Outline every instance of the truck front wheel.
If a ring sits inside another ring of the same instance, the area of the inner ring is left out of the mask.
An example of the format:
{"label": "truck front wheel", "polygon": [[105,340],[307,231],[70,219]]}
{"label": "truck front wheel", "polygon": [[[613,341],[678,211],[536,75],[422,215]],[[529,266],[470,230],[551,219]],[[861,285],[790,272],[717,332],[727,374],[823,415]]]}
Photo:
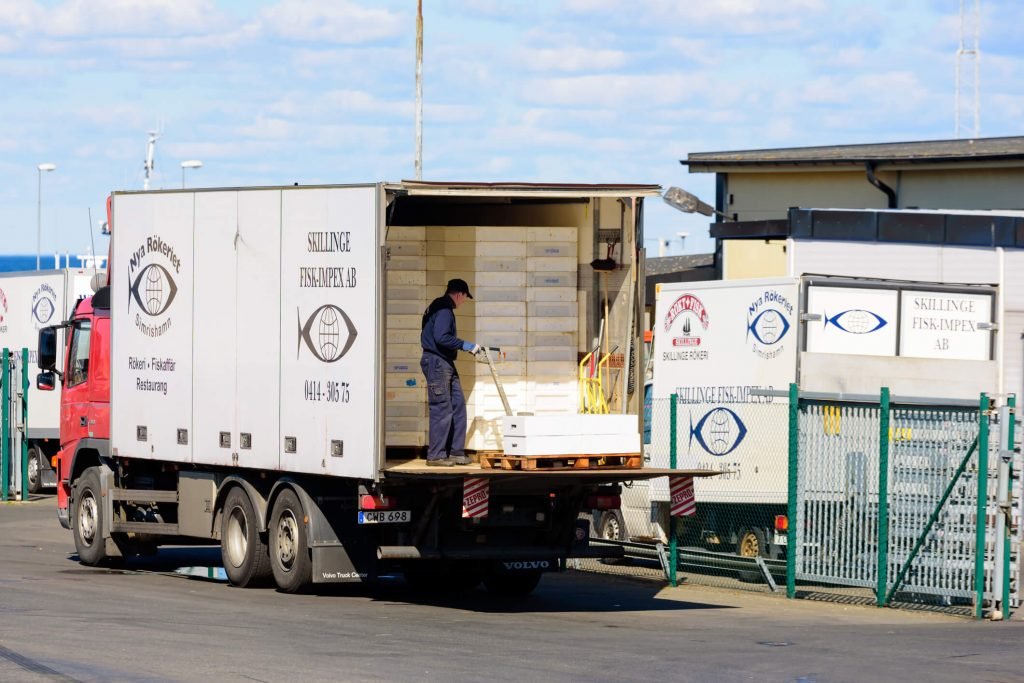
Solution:
{"label": "truck front wheel", "polygon": [[33,446],[28,453],[28,492],[32,494],[39,493],[43,487],[42,482],[45,465],[42,459],[44,457],[41,450]]}
{"label": "truck front wheel", "polygon": [[226,495],[221,521],[221,551],[224,568],[230,582],[235,586],[246,587],[265,582],[272,575],[267,544],[260,536],[255,512],[249,497],[241,487],[235,487]]}
{"label": "truck front wheel", "polygon": [[291,490],[285,490],[279,495],[274,504],[271,525],[269,530],[271,567],[276,584],[282,592],[295,593],[306,587],[312,581],[312,566],[303,509],[297,495]]}
{"label": "truck front wheel", "polygon": [[90,566],[97,566],[107,558],[103,531],[104,525],[100,493],[100,479],[97,467],[90,467],[84,471],[81,477],[75,482],[74,493],[74,540],[80,563]]}

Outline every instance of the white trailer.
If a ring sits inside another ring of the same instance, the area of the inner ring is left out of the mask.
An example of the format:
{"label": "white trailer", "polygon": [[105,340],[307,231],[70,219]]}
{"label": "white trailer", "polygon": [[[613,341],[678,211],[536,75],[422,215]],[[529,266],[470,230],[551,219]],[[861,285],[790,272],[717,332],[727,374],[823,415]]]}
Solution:
{"label": "white trailer", "polygon": [[[35,366],[38,330],[67,319],[77,302],[93,293],[92,286],[94,271],[82,269],[52,270],[0,273],[0,347],[7,348],[14,354],[20,354],[22,348],[29,348],[29,362]],[[28,394],[28,413],[27,436],[29,444],[28,489],[30,493],[38,493],[44,486],[51,487],[57,483],[49,460],[59,449],[60,423],[60,397],[52,392],[39,391],[31,382]]]}

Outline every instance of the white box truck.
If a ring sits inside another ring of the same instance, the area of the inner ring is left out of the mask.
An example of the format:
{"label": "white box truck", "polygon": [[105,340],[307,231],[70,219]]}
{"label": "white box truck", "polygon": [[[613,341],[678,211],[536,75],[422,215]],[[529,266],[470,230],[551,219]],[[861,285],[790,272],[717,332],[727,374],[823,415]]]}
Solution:
{"label": "white box truck", "polygon": [[[92,294],[94,271],[83,269],[51,270],[0,273],[0,347],[7,348],[14,354],[20,354],[22,348],[29,348],[29,361],[34,366],[36,362],[36,346],[39,329],[67,319],[77,302]],[[52,487],[57,483],[50,461],[59,449],[60,421],[60,397],[48,392],[40,391],[31,383],[28,394],[28,418],[27,430],[28,448],[27,488],[30,493],[37,493],[45,487]]]}
{"label": "white box truck", "polygon": [[[613,468],[516,470],[426,467],[416,456],[423,442],[426,395],[417,367],[420,313],[451,276],[469,280],[477,307],[457,314],[460,336],[485,345],[500,337],[517,356],[505,383],[521,404],[575,414],[577,356],[601,324],[626,348],[639,348],[636,327],[642,200],[658,194],[655,186],[402,184],[114,193],[110,282],[63,323],[69,341],[59,364],[55,327],[40,332],[40,384],[51,384],[60,369],[65,420],[58,463],[58,517],[72,531],[81,562],[95,565],[113,556],[196,539],[219,541],[228,579],[243,587],[272,577],[282,591],[296,591],[313,582],[365,581],[397,569],[414,581],[470,585],[482,580],[494,591],[522,593],[533,589],[542,572],[562,568],[566,558],[605,555],[610,549],[589,547],[577,519],[580,509],[618,505],[618,482],[658,475],[654,470]],[[501,429],[502,410],[490,376],[459,365],[482,446]],[[641,426],[640,401],[622,372],[617,384],[608,387],[611,403]],[[598,253],[615,261],[610,276],[598,286],[588,262]],[[485,311],[485,303],[526,302]],[[609,303],[597,307],[597,286]],[[531,306],[530,302],[555,302],[569,306]]]}

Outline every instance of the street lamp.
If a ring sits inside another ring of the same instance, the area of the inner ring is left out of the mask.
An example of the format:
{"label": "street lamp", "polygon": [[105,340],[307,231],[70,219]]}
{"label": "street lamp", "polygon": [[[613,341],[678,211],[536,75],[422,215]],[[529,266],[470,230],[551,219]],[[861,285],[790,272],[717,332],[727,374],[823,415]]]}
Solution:
{"label": "street lamp", "polygon": [[180,163],[182,171],[182,189],[186,188],[185,187],[185,173],[186,169],[198,169],[202,167],[203,163],[199,160],[187,160]]}
{"label": "street lamp", "polygon": [[37,271],[41,269],[41,180],[43,172],[50,172],[56,170],[56,165],[52,163],[42,163],[37,165],[38,175],[37,202],[37,262],[36,267]]}
{"label": "street lamp", "polygon": [[710,216],[716,214],[730,221],[732,217],[715,209],[710,205],[704,202],[694,195],[678,187],[671,187],[663,194],[663,200],[668,204],[674,208],[685,213],[699,213],[706,216]]}

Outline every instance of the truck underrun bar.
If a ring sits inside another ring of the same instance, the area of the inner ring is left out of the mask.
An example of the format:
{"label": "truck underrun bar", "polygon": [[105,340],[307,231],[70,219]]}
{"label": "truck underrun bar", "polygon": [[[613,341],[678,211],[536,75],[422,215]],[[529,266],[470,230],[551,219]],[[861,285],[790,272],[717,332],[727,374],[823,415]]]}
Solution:
{"label": "truck underrun bar", "polygon": [[377,552],[378,559],[389,560],[508,560],[529,558],[564,557],[568,559],[618,559],[624,556],[623,548],[617,546],[601,547],[587,547],[573,548],[567,554],[564,549],[541,546],[532,546],[497,548],[492,547],[488,548],[460,547],[441,549],[421,549],[415,546],[379,546]]}

